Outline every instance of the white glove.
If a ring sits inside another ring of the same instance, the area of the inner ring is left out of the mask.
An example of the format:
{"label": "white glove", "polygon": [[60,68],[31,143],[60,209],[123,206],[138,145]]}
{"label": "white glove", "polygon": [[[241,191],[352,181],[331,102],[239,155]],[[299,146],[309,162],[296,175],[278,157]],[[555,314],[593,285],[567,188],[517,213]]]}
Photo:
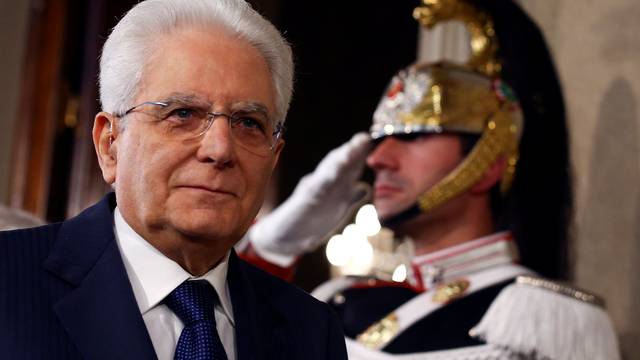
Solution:
{"label": "white glove", "polygon": [[329,152],[312,173],[308,174],[300,180],[291,196],[276,209],[252,226],[246,235],[256,251],[262,258],[282,267],[288,267],[300,255],[314,250],[325,242],[328,238],[340,225],[344,225],[357,206],[363,203],[368,197],[370,193],[368,185],[357,182],[362,174],[367,156],[371,147],[370,137],[367,133],[361,132],[354,135],[350,141]]}

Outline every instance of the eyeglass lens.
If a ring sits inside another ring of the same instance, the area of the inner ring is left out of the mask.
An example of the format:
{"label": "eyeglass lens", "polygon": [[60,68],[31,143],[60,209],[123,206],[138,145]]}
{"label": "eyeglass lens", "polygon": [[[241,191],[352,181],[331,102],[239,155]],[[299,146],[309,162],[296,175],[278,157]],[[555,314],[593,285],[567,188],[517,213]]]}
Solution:
{"label": "eyeglass lens", "polygon": [[186,139],[195,138],[203,135],[218,117],[225,117],[228,121],[231,134],[236,143],[252,153],[262,156],[268,155],[279,137],[279,129],[275,129],[266,115],[266,111],[263,106],[251,103],[245,103],[235,106],[232,113],[209,112],[210,106],[193,101],[181,101],[173,100],[160,102],[147,102],[131,109],[150,115],[159,121],[159,123],[168,136],[175,138]]}

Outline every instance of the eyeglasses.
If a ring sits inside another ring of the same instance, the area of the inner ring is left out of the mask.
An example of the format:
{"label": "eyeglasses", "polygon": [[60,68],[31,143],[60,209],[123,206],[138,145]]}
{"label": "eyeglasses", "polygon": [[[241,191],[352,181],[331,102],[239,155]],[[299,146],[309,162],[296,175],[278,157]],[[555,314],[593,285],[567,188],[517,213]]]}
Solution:
{"label": "eyeglasses", "polygon": [[162,101],[148,101],[137,105],[120,114],[113,115],[121,118],[133,112],[140,112],[148,115],[156,119],[167,137],[182,140],[194,139],[204,135],[217,117],[226,117],[229,122],[230,131],[234,141],[253,154],[260,156],[267,156],[272,151],[282,134],[284,128],[280,122],[274,125],[267,115],[267,110],[263,105],[251,102],[236,104],[234,109],[231,113],[217,112],[210,112],[211,105],[201,101],[196,101],[189,99]]}

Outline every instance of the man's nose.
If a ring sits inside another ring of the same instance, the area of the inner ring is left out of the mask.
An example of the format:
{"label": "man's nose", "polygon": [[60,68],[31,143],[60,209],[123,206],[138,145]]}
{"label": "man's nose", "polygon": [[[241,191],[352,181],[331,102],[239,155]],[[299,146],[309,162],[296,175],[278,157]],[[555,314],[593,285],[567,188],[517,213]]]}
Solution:
{"label": "man's nose", "polygon": [[366,160],[367,165],[373,170],[388,169],[397,169],[400,146],[400,141],[390,136],[387,136],[378,143],[369,155]]}
{"label": "man's nose", "polygon": [[224,114],[217,114],[210,119],[211,123],[203,135],[197,154],[198,160],[205,162],[213,162],[216,166],[227,167],[232,166],[235,162],[235,145],[228,116]]}

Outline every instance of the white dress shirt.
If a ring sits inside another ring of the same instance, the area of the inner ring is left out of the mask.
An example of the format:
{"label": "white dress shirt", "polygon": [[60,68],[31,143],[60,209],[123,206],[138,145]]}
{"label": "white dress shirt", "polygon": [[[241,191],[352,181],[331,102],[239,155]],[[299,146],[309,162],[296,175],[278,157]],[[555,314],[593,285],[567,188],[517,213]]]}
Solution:
{"label": "white dress shirt", "polygon": [[221,302],[215,305],[215,316],[217,330],[229,360],[236,360],[235,331],[235,325],[229,291],[226,280],[228,268],[229,252],[217,266],[202,276],[195,277],[186,271],[178,264],[167,257],[145,240],[128,225],[116,206],[114,214],[116,240],[120,250],[129,280],[132,286],[135,297],[155,350],[159,360],[173,359],[176,346],[184,325],[180,319],[165,305],[160,302],[183,282],[187,280],[203,279],[209,282],[214,288]]}

